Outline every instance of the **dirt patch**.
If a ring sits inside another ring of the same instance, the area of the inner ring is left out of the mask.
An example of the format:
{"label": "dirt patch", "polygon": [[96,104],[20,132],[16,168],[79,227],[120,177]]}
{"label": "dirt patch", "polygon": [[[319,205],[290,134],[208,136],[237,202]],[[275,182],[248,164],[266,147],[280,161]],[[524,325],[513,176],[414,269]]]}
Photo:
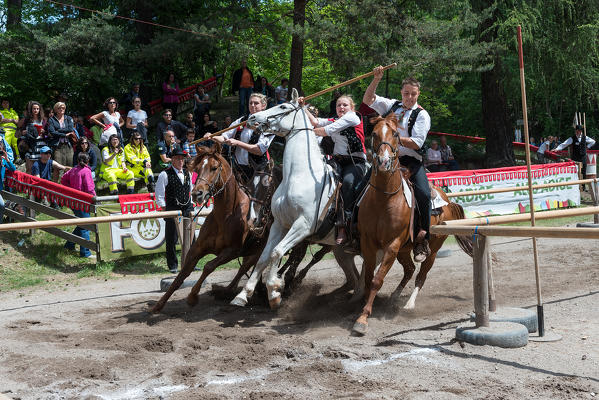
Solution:
{"label": "dirt patch", "polygon": [[[502,349],[455,343],[455,328],[466,321],[472,309],[472,262],[455,248],[450,257],[437,260],[412,312],[403,309],[414,283],[409,286],[395,305],[388,299],[401,277],[401,269],[394,266],[375,304],[367,336],[358,339],[348,333],[361,308],[348,302],[347,294],[330,294],[344,283],[341,269],[331,261],[320,263],[308,276],[303,285],[275,313],[264,306],[264,299],[256,299],[245,309],[234,308],[202,291],[196,308],[189,308],[185,301],[189,288],[176,293],[160,315],[152,315],[146,311],[160,296],[157,279],[125,279],[108,282],[88,282],[61,292],[33,291],[16,297],[16,293],[0,293],[0,386],[10,397],[45,399],[71,398],[104,399],[321,399],[538,399],[592,399],[599,391],[599,270],[595,267],[599,252],[588,242],[565,243],[559,240],[538,240],[547,329],[559,333],[564,339],[553,343],[532,343],[521,349]],[[535,286],[530,241],[504,240],[493,240],[498,262],[494,265],[498,304],[508,306],[535,306]],[[235,271],[216,271],[205,287],[229,281]]]}

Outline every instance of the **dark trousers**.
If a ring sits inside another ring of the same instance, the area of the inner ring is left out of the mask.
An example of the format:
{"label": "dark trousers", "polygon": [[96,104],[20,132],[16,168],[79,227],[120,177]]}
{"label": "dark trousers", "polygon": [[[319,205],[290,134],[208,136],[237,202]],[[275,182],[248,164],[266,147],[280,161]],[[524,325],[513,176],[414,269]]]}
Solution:
{"label": "dark trousers", "polygon": [[[89,230],[88,230],[78,226],[74,229],[73,234],[79,236],[85,240],[89,240],[90,238]],[[89,213],[84,211],[78,210],[73,209],[74,215],[80,218],[86,218],[91,217]],[[80,257],[87,257],[91,255],[91,251],[87,248],[80,246]],[[67,241],[64,247],[71,250],[75,250],[75,243]],[[1,216],[0,219],[1,222]]]}
{"label": "dark trousers", "polygon": [[165,229],[166,251],[167,265],[170,270],[178,266],[178,261],[176,253],[176,244],[178,239],[178,235],[174,218],[166,218],[165,221]]}
{"label": "dark trousers", "polygon": [[347,222],[351,220],[357,194],[357,187],[362,181],[366,172],[366,165],[364,160],[347,157],[340,158],[336,157],[335,158],[341,169],[342,180],[341,193],[343,201],[344,219]]}
{"label": "dark trousers", "polygon": [[412,157],[406,156],[402,156],[399,160],[402,166],[406,167],[410,170],[411,176],[410,180],[413,184],[414,188],[414,193],[417,205],[417,216],[418,218],[415,230],[416,235],[420,229],[426,231],[426,239],[428,240],[429,236],[431,213],[431,195],[429,183],[422,162]]}

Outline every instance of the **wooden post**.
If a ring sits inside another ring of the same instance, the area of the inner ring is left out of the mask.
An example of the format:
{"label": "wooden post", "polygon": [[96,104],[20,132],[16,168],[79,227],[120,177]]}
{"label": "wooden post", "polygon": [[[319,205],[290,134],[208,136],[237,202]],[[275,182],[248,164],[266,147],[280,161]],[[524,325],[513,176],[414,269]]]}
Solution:
{"label": "wooden post", "polygon": [[[599,206],[599,187],[597,181],[595,180],[595,181],[590,183],[591,192],[593,195],[594,206],[596,207]],[[595,224],[599,224],[599,214],[594,214],[594,222]]]}
{"label": "wooden post", "polygon": [[488,288],[489,308],[489,312],[495,312],[497,307],[496,306],[496,301],[494,283],[493,273],[492,260],[492,256],[490,251],[487,251],[487,257],[488,279]]}
{"label": "wooden post", "polygon": [[186,217],[182,217],[182,235],[180,236],[181,240],[181,266],[183,266],[190,248],[191,240],[190,229],[191,231],[191,219]]}
{"label": "wooden post", "polygon": [[476,328],[489,326],[489,307],[488,274],[487,258],[488,256],[488,244],[487,237],[482,235],[477,234],[475,237],[473,249],[474,250],[473,261],[473,279],[474,297],[475,319]]}

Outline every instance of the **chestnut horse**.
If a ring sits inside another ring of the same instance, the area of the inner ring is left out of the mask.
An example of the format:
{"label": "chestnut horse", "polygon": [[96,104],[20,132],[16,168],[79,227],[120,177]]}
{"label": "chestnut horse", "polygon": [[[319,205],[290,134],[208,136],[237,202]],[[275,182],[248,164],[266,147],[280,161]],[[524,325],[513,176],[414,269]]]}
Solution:
{"label": "chestnut horse", "polygon": [[[411,209],[404,194],[404,171],[399,162],[397,151],[399,144],[399,125],[394,113],[385,118],[379,117],[371,122],[376,123],[373,132],[373,154],[374,162],[368,190],[361,201],[358,217],[358,225],[362,255],[364,259],[361,277],[364,281],[366,303],[361,314],[354,325],[353,332],[360,335],[365,334],[367,329],[367,319],[371,315],[373,302],[383,284],[383,280],[396,259],[404,267],[404,276],[392,296],[392,300],[397,299],[415,272],[415,266],[412,260],[411,253],[413,246],[410,236]],[[447,236],[431,235],[430,242],[431,255],[422,262],[416,279],[414,291],[404,308],[414,309],[416,296],[421,289],[440,249]],[[451,203],[443,191],[431,188],[448,203],[441,208],[441,215],[431,217],[431,225],[440,224],[448,220],[462,219],[465,217],[461,205]],[[472,239],[465,237],[456,236],[459,245],[472,258]],[[380,267],[374,276],[375,270],[381,255]]]}
{"label": "chestnut horse", "polygon": [[[151,312],[159,312],[173,293],[191,273],[200,259],[209,254],[215,254],[217,257],[205,264],[201,276],[187,297],[187,303],[192,306],[196,304],[202,283],[217,267],[239,257],[243,257],[240,269],[232,281],[224,290],[233,293],[241,277],[256,263],[268,236],[269,222],[260,236],[252,235],[247,216],[251,206],[251,200],[237,182],[229,164],[220,153],[221,148],[218,144],[211,148],[201,147],[189,170],[197,173],[197,179],[191,192],[194,202],[207,201],[210,197],[214,197],[214,208],[204,221],[197,239],[191,247],[185,259],[181,270],[162,298],[152,308]],[[280,180],[276,181],[275,174],[267,174],[258,179],[259,184],[279,186]]]}

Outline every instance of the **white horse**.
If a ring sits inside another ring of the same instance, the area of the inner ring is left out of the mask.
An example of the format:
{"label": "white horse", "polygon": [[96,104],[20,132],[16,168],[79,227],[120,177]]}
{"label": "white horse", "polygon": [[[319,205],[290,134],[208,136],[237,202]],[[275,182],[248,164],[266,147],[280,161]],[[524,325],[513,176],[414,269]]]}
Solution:
{"label": "white horse", "polygon": [[[274,219],[266,245],[250,278],[240,293],[232,300],[231,305],[245,306],[253,293],[260,276],[264,272],[270,307],[275,309],[280,305],[284,282],[277,274],[277,264],[286,252],[316,232],[319,219],[334,192],[335,183],[332,177],[331,168],[324,160],[311,124],[304,108],[299,106],[297,100],[298,96],[297,91],[293,88],[292,101],[252,115],[246,123],[256,125],[286,139],[283,161],[283,180],[273,195],[271,208]],[[357,272],[352,255],[344,252],[339,248],[335,248],[334,253],[346,276],[347,284],[354,288],[354,298],[360,297]],[[334,244],[334,228],[319,244]]]}

